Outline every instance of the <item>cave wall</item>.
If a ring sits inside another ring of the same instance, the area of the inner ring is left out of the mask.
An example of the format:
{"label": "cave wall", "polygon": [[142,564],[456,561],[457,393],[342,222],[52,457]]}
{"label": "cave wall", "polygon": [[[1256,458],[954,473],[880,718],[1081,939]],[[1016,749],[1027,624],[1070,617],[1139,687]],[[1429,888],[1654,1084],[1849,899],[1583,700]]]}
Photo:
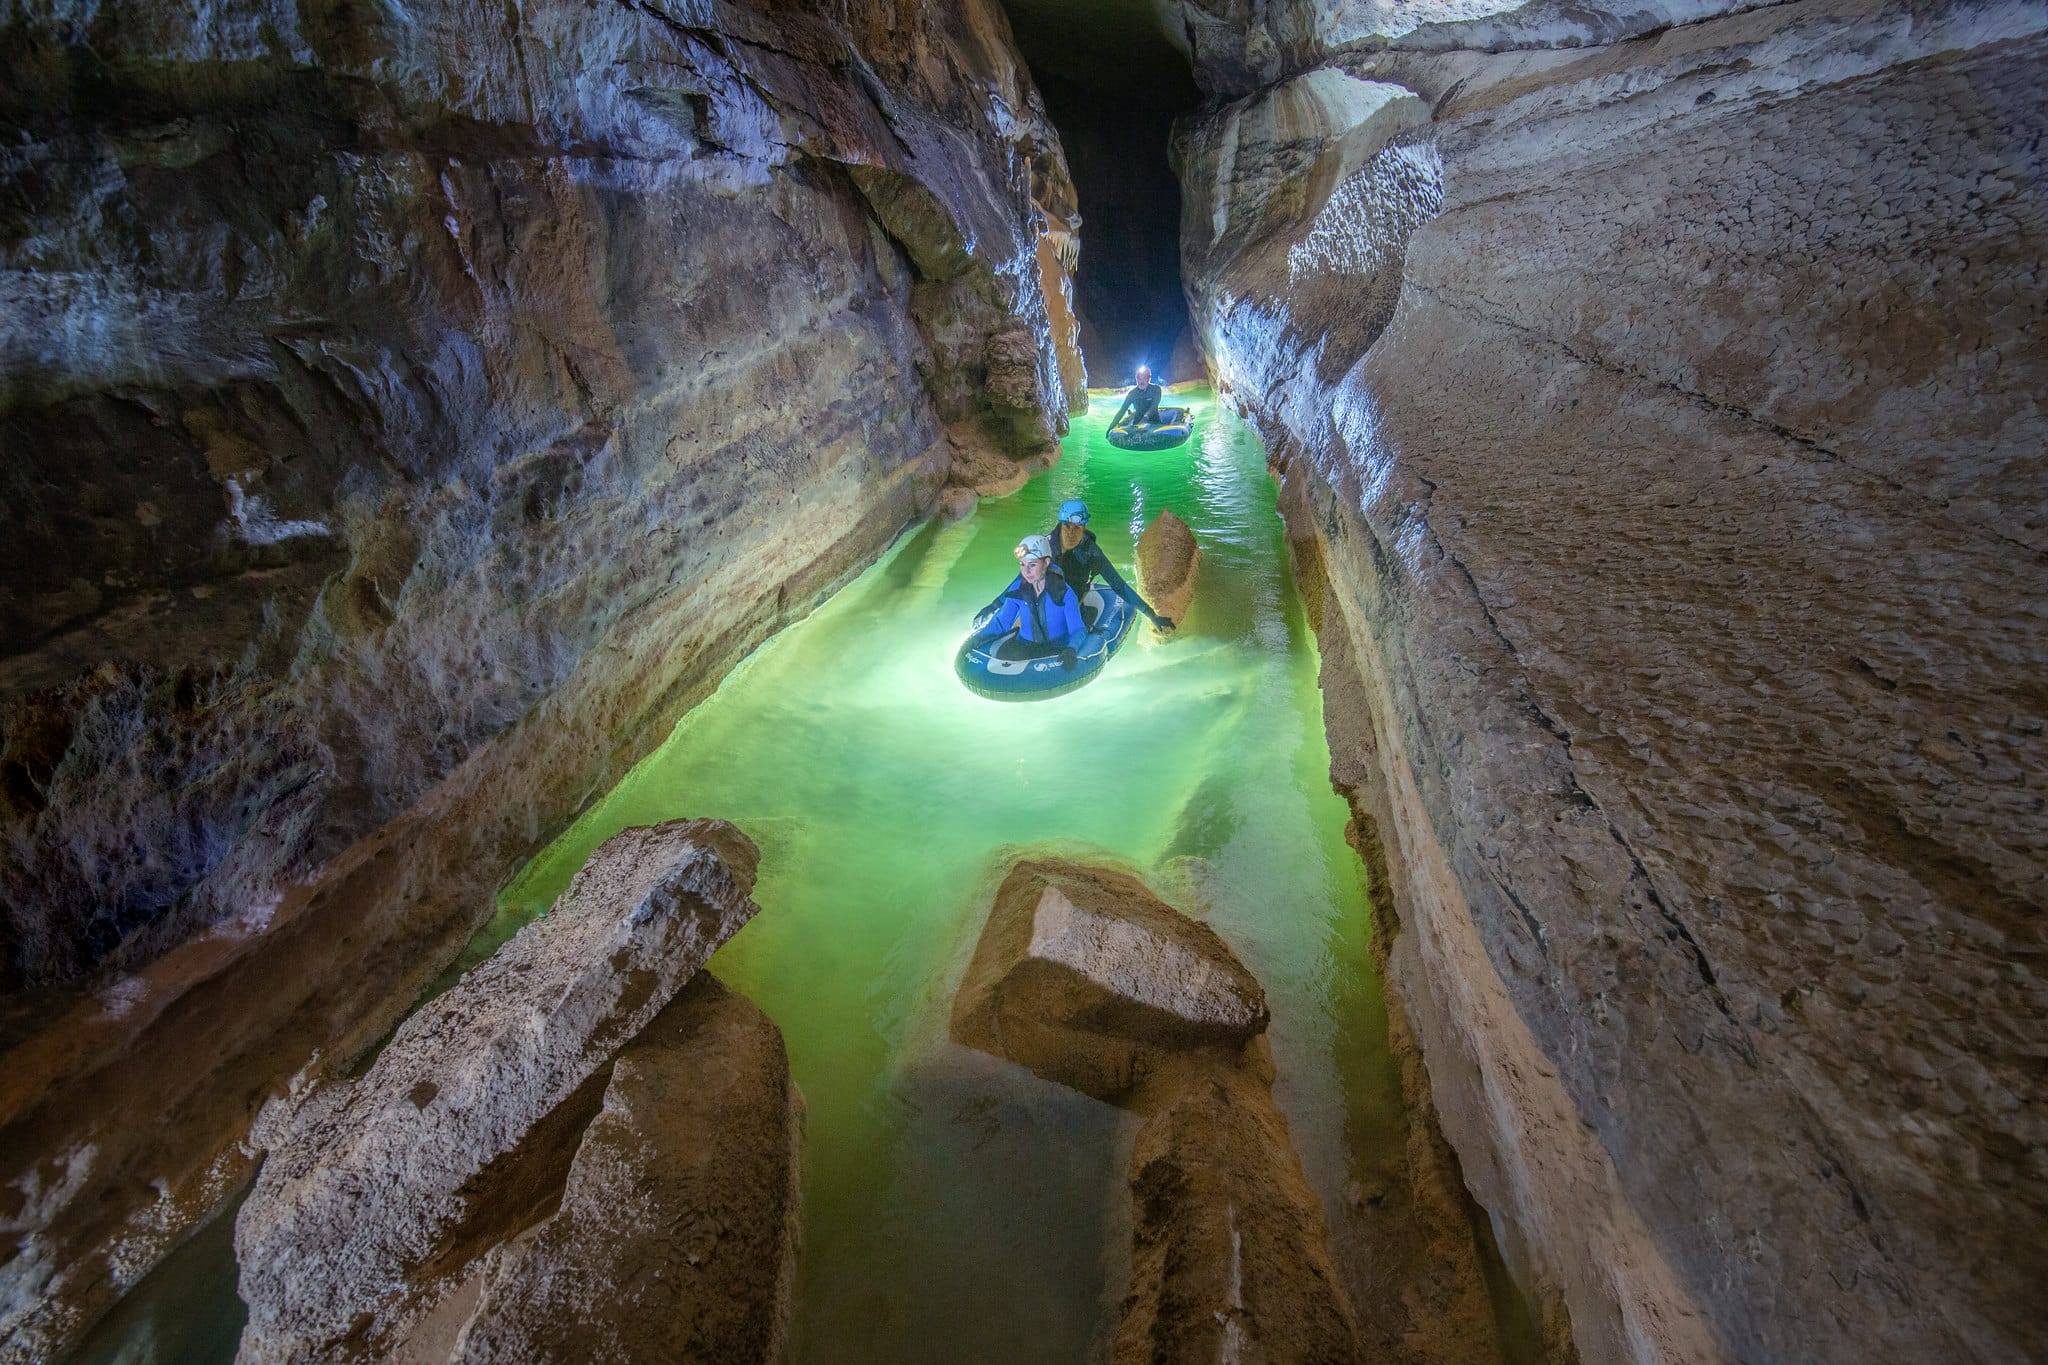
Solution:
{"label": "cave wall", "polygon": [[138,2],[12,12],[0,25],[0,433],[0,849],[1,1037],[2,1355],[38,1358],[72,1337],[248,1173],[241,1134],[266,1095],[342,1064],[383,1031],[481,921],[508,872],[640,756],[747,651],[863,566],[935,502],[954,448],[1044,460],[1080,369],[1071,324],[1047,317],[1074,255],[1042,240],[1073,203],[1061,150],[995,5],[626,3],[345,5],[247,1],[180,12]]}
{"label": "cave wall", "polygon": [[2048,308],[2044,12],[2037,6],[1789,3],[1761,9],[1443,11],[1419,28],[1355,5],[1263,5],[1258,23],[1188,2],[1204,88],[1238,99],[1183,122],[1177,136],[1188,288],[1217,376],[1271,439],[1293,537],[1328,570],[1321,612],[1334,769],[1388,863],[1399,919],[1393,981],[1420,1035],[1444,1125],[1523,1285],[1564,1311],[1587,1361],[2002,1362],[2048,1356],[2032,1293],[2048,1269],[2048,1103],[2041,959],[2048,839],[2044,802]]}

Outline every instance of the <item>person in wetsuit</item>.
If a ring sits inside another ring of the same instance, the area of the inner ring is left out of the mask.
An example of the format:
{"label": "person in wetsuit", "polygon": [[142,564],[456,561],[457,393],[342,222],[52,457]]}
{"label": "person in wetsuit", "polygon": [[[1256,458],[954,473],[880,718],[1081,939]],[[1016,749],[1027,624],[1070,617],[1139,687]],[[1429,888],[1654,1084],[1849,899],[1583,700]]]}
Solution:
{"label": "person in wetsuit", "polygon": [[1152,373],[1148,366],[1141,366],[1136,371],[1137,384],[1128,393],[1116,416],[1108,425],[1112,428],[1123,424],[1126,414],[1130,415],[1132,428],[1154,424],[1161,420],[1159,410],[1162,390],[1153,380]]}
{"label": "person in wetsuit", "polygon": [[1017,635],[996,648],[995,656],[1009,661],[1058,655],[1064,668],[1073,669],[1078,663],[1078,649],[1087,636],[1079,608],[1079,596],[1052,565],[1053,555],[1049,538],[1043,535],[1027,535],[1013,551],[1020,562],[1020,575],[976,620],[975,639],[988,639],[1015,630]]}
{"label": "person in wetsuit", "polygon": [[[1101,577],[1110,588],[1149,619],[1161,631],[1172,631],[1177,624],[1173,619],[1161,616],[1126,582],[1100,547],[1093,532],[1086,530],[1089,514],[1085,502],[1079,499],[1068,499],[1060,505],[1054,530],[1049,538],[1054,552],[1054,567],[1077,595],[1084,599],[1095,577]],[[1093,629],[1084,606],[1084,620]]]}

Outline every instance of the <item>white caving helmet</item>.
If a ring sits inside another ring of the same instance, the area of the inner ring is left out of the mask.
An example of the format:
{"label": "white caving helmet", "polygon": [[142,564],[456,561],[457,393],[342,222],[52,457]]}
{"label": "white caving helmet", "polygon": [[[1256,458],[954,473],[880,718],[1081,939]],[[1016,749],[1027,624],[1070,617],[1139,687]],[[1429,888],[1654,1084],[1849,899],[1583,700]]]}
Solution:
{"label": "white caving helmet", "polygon": [[1014,552],[1019,560],[1035,558],[1049,559],[1053,556],[1049,537],[1044,534],[1032,534],[1024,537],[1018,544]]}

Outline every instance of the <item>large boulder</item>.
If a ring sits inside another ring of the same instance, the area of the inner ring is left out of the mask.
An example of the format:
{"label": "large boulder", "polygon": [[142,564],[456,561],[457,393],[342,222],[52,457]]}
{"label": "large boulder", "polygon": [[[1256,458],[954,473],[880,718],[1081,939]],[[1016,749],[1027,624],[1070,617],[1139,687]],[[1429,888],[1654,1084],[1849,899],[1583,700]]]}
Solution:
{"label": "large boulder", "polygon": [[481,1302],[450,1358],[479,1365],[516,1365],[537,1361],[728,1362],[739,1365],[780,1360],[791,1303],[799,1205],[798,1156],[802,1110],[778,1027],[752,1003],[702,971],[616,1059],[600,1113],[583,1134],[557,1212],[531,1234],[491,1252],[482,1271]]}
{"label": "large boulder", "polygon": [[1159,615],[1180,621],[1193,597],[1196,578],[1201,565],[1201,551],[1189,526],[1173,512],[1162,510],[1140,536],[1136,548],[1141,593]]}
{"label": "large boulder", "polygon": [[1212,1047],[1233,1055],[1265,1028],[1269,1017],[1263,989],[1214,932],[1158,899],[1137,878],[1114,870],[1049,859],[1020,861],[1001,885],[954,1007],[951,1029],[955,1042],[1020,1063],[1042,1077],[1102,1099],[1123,1100],[1160,1067],[1162,1056]]}
{"label": "large boulder", "polygon": [[270,1155],[237,1221],[240,1291],[250,1310],[238,1360],[249,1362],[351,1359],[381,1354],[487,1249],[536,1220],[603,1087],[602,1067],[653,1019],[718,946],[752,917],[757,851],[739,830],[721,821],[678,821],[625,831],[598,847],[553,910],[404,1024],[362,1079],[317,1093],[298,1111],[258,1127]]}
{"label": "large boulder", "polygon": [[1260,984],[1210,928],[1177,912],[1127,872],[1061,860],[1021,860],[1002,882],[954,1006],[954,1041],[1022,1064],[1040,1076],[1143,1114],[1130,1169],[1133,1244],[1130,1281],[1111,1349],[1114,1365],[1175,1365],[1228,1360],[1340,1364],[1360,1359],[1357,1325],[1332,1260],[1323,1205],[1306,1181],[1283,1115],[1272,1098],[1267,1006]]}

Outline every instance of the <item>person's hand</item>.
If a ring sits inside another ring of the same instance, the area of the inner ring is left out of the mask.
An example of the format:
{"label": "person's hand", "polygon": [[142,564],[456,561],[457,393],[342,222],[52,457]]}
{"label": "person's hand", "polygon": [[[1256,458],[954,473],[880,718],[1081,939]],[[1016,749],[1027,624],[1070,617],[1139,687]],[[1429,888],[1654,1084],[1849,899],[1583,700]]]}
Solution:
{"label": "person's hand", "polygon": [[997,609],[992,607],[985,609],[976,615],[972,623],[972,631],[978,634],[984,630],[996,614]]}
{"label": "person's hand", "polygon": [[1173,618],[1156,615],[1153,619],[1155,627],[1160,630],[1169,632],[1176,629],[1177,623]]}
{"label": "person's hand", "polygon": [[1060,651],[1058,656],[1063,669],[1071,671],[1078,666],[1078,653],[1073,647],[1063,647]]}

